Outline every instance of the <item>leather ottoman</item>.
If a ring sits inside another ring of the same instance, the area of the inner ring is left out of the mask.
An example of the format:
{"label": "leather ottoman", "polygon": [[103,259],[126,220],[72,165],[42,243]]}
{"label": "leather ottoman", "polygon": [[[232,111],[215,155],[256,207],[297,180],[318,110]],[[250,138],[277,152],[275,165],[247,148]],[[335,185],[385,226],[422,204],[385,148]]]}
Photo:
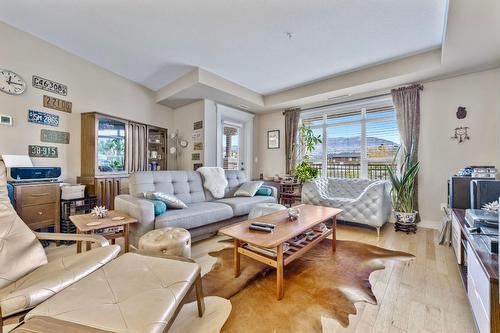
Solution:
{"label": "leather ottoman", "polygon": [[153,230],[142,236],[139,241],[138,248],[141,253],[161,254],[171,256],[178,256],[188,258],[191,256],[191,238],[190,233],[185,229],[168,227]]}

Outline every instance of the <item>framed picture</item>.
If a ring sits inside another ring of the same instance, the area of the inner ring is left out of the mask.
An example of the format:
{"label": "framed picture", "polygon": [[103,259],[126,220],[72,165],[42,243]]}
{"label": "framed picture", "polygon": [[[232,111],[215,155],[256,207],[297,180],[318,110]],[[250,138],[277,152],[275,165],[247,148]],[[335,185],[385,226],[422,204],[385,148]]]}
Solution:
{"label": "framed picture", "polygon": [[270,149],[279,149],[280,147],[280,130],[272,130],[267,132],[267,148]]}

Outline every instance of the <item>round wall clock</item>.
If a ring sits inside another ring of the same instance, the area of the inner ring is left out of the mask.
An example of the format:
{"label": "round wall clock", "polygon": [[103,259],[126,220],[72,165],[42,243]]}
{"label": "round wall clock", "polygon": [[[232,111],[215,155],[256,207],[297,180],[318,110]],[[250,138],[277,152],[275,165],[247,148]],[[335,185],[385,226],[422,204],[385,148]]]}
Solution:
{"label": "round wall clock", "polygon": [[26,83],[22,77],[16,73],[12,71],[4,69],[0,69],[0,91],[8,94],[15,95],[20,95],[24,93],[27,87]]}

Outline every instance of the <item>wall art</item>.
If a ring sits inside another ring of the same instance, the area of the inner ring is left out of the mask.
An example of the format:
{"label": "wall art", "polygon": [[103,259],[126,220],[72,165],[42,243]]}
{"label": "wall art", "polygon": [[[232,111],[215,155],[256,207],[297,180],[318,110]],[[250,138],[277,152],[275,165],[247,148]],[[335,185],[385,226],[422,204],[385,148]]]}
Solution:
{"label": "wall art", "polygon": [[467,112],[466,107],[460,106],[459,106],[457,110],[456,115],[457,119],[462,119],[466,118],[467,114]]}
{"label": "wall art", "polygon": [[201,163],[194,163],[193,166],[193,170],[195,171],[199,168],[203,166],[203,164]]}
{"label": "wall art", "polygon": [[204,150],[203,149],[203,142],[195,142],[193,145],[193,150],[198,151]]}
{"label": "wall art", "polygon": [[57,127],[59,126],[59,116],[48,113],[43,112],[29,109],[28,112],[28,122],[39,124],[52,126]]}
{"label": "wall art", "polygon": [[451,138],[451,139],[458,140],[458,143],[461,143],[467,140],[470,140],[470,135],[469,137],[468,131],[469,127],[463,127],[461,126],[454,129],[454,134]]}
{"label": "wall art", "polygon": [[198,130],[203,128],[203,121],[196,121],[195,123],[194,121],[193,128],[194,130]]}
{"label": "wall art", "polygon": [[34,75],[33,74],[32,83],[33,87],[50,92],[65,96],[67,95],[67,86],[63,84],[50,80]]}
{"label": "wall art", "polygon": [[43,105],[44,107],[53,109],[59,111],[70,113],[72,113],[72,102],[67,101],[53,97],[45,95],[43,95]]}
{"label": "wall art", "polygon": [[56,147],[45,146],[33,145],[29,145],[28,148],[28,155],[31,157],[35,157],[54,158],[58,158],[58,148]]}
{"label": "wall art", "polygon": [[70,138],[70,133],[66,132],[56,131],[44,129],[42,129],[41,132],[41,142],[68,144],[69,144]]}
{"label": "wall art", "polygon": [[280,147],[280,130],[271,130],[267,132],[267,148],[270,149],[279,149]]}
{"label": "wall art", "polygon": [[193,153],[192,156],[192,160],[195,161],[201,160],[200,159],[201,154],[199,153]]}

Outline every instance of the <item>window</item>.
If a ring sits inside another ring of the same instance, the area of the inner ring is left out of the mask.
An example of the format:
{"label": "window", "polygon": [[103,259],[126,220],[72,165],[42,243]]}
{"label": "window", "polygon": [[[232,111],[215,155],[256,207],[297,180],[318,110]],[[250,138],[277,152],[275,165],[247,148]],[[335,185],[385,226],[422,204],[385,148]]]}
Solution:
{"label": "window", "polygon": [[395,169],[394,159],[400,143],[399,133],[394,110],[391,99],[386,97],[359,103],[345,104],[341,106],[333,106],[312,111],[305,111],[302,115],[303,124],[312,128],[315,134],[321,134],[323,143],[317,147],[311,155],[312,164],[320,170],[323,176],[341,178],[357,178],[384,179],[389,178],[385,167],[388,165]]}

